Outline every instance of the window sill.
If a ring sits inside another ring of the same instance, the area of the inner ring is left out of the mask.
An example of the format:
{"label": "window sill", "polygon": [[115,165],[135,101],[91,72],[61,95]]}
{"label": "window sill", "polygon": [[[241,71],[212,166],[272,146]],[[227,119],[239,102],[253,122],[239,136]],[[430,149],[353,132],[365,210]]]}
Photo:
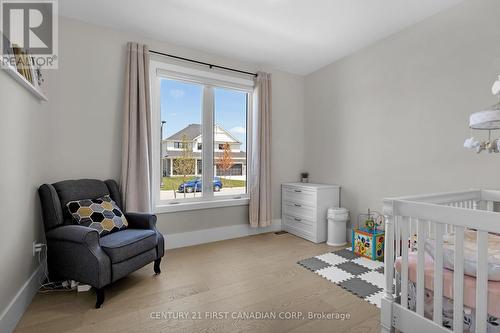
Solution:
{"label": "window sill", "polygon": [[223,198],[206,201],[180,202],[182,203],[163,203],[156,206],[155,213],[158,214],[176,212],[196,210],[216,208],[224,207],[239,206],[249,205],[249,197],[236,198],[238,199],[230,198]]}

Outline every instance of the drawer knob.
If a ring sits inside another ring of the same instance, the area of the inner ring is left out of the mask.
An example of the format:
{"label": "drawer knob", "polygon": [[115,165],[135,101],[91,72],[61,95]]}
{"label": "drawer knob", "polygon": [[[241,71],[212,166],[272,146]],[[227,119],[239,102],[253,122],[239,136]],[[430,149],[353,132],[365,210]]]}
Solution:
{"label": "drawer knob", "polygon": [[302,205],[298,204],[293,204],[297,207],[302,207]]}
{"label": "drawer knob", "polygon": [[302,220],[299,218],[294,218],[294,220],[299,222]]}
{"label": "drawer knob", "polygon": [[294,190],[295,192],[299,193],[303,192],[300,190]]}

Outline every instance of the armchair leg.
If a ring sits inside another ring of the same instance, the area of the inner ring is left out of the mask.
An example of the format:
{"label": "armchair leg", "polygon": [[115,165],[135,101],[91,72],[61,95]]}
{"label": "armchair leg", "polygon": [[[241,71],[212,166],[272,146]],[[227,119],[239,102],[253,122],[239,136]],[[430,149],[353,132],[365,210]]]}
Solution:
{"label": "armchair leg", "polygon": [[161,273],[160,265],[161,261],[161,258],[154,261],[154,271],[156,275],[157,275]]}
{"label": "armchair leg", "polygon": [[104,301],[105,297],[104,288],[98,288],[100,289],[96,289],[96,302],[95,307],[96,309],[100,308]]}

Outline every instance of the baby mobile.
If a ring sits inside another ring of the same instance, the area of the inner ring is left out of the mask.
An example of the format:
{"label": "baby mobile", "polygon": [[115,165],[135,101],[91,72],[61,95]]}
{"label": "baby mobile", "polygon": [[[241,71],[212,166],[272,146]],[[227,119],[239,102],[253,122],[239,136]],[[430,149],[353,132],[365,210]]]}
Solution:
{"label": "baby mobile", "polygon": [[500,129],[500,75],[497,81],[495,81],[492,87],[492,94],[499,98],[499,102],[488,109],[488,110],[472,113],[469,120],[469,126],[471,130],[488,130],[488,139],[484,141],[479,141],[472,137],[465,140],[464,147],[473,150],[477,153],[484,151],[491,153],[496,153],[500,152],[500,140],[499,138],[491,140],[491,131]]}

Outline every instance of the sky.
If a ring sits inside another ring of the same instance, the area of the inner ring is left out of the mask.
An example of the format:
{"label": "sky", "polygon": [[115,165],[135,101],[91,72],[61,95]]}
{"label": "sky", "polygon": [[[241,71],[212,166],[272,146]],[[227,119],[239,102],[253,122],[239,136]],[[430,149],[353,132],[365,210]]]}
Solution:
{"label": "sky", "polygon": [[[161,79],[161,120],[167,123],[163,126],[163,139],[164,139],[184,128],[190,124],[201,124],[202,96],[203,87],[201,85],[166,79]],[[246,93],[240,91],[220,88],[214,88],[215,104],[215,123],[227,130],[242,143],[241,150],[246,152]]]}

